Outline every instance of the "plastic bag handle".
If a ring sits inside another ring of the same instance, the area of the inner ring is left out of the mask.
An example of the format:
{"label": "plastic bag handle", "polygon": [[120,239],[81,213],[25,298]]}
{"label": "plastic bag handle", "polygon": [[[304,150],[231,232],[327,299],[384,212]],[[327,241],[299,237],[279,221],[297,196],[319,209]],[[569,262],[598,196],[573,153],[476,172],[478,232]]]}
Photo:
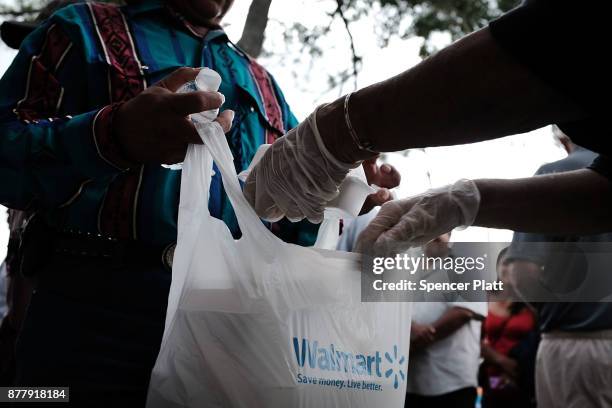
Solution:
{"label": "plastic bag handle", "polygon": [[270,230],[266,228],[244,196],[239,181],[233,162],[233,157],[224,133],[218,122],[197,122],[195,125],[198,132],[204,143],[204,146],[193,146],[197,149],[202,148],[206,148],[211,155],[221,173],[224,187],[230,202],[236,214],[241,231],[243,235],[254,239],[262,245],[267,245],[272,250],[283,241],[274,236]]}

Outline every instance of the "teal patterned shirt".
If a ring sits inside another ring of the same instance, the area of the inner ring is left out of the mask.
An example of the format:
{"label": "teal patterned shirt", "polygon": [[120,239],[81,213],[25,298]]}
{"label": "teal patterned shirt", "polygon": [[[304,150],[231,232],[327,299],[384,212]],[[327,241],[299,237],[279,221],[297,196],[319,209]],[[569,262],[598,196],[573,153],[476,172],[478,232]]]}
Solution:
{"label": "teal patterned shirt", "polygon": [[[112,130],[112,118],[118,104],[133,97],[180,66],[209,67],[219,72],[223,80],[220,90],[226,97],[224,108],[236,111],[232,129],[227,135],[237,171],[245,169],[260,144],[272,141],[297,124],[276,82],[263,68],[234,45],[222,30],[214,30],[202,38],[193,31],[187,22],[159,1],[145,0],[137,5],[122,7],[94,3],[74,5],[61,9],[25,40],[12,64],[0,82],[0,203],[8,207],[42,213],[50,225],[163,245],[175,241],[181,172],[153,165],[124,168]],[[240,235],[235,216],[226,196],[217,170],[211,185],[209,207],[212,215],[224,220],[235,237]],[[307,245],[314,243],[317,226],[304,222],[293,224],[283,221],[270,227],[286,241]]]}

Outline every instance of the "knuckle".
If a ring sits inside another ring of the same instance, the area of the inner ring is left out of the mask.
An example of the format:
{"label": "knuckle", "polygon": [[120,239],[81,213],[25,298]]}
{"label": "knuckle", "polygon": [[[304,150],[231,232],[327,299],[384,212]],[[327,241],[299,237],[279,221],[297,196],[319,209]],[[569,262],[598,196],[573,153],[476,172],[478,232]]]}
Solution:
{"label": "knuckle", "polygon": [[193,113],[197,112],[201,112],[210,109],[210,103],[206,95],[204,95],[200,92],[194,92],[185,95],[185,99],[190,109]]}
{"label": "knuckle", "polygon": [[207,108],[208,107],[216,108],[220,106],[222,102],[222,99],[219,93],[215,92],[201,91],[201,99]]}

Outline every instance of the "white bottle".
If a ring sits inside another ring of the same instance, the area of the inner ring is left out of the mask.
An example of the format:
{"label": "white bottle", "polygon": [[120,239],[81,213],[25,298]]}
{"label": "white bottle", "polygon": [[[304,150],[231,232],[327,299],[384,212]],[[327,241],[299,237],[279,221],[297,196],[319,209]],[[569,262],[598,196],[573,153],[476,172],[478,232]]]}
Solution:
{"label": "white bottle", "polygon": [[362,166],[352,169],[339,187],[339,194],[335,199],[328,203],[324,212],[324,218],[320,226],[314,248],[335,250],[340,237],[339,236],[340,219],[349,220],[357,217],[368,195],[376,192],[376,189],[368,185],[365,173]]}

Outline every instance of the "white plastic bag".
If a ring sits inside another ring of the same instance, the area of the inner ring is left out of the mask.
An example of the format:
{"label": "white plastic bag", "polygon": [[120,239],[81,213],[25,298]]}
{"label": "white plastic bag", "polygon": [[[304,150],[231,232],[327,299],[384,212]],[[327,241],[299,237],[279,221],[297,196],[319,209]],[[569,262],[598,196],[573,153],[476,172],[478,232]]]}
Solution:
{"label": "white plastic bag", "polygon": [[[151,378],[147,406],[151,408],[186,407],[317,407],[403,407],[407,372],[410,316],[408,303],[360,303],[360,256],[356,254],[307,248],[285,243],[273,235],[260,221],[242,194],[225,136],[218,123],[196,124],[205,146],[190,146],[183,166],[176,252],[163,341]],[[213,157],[221,173],[225,189],[234,208],[242,231],[242,239],[234,240],[223,222],[210,216],[207,204]]]}

